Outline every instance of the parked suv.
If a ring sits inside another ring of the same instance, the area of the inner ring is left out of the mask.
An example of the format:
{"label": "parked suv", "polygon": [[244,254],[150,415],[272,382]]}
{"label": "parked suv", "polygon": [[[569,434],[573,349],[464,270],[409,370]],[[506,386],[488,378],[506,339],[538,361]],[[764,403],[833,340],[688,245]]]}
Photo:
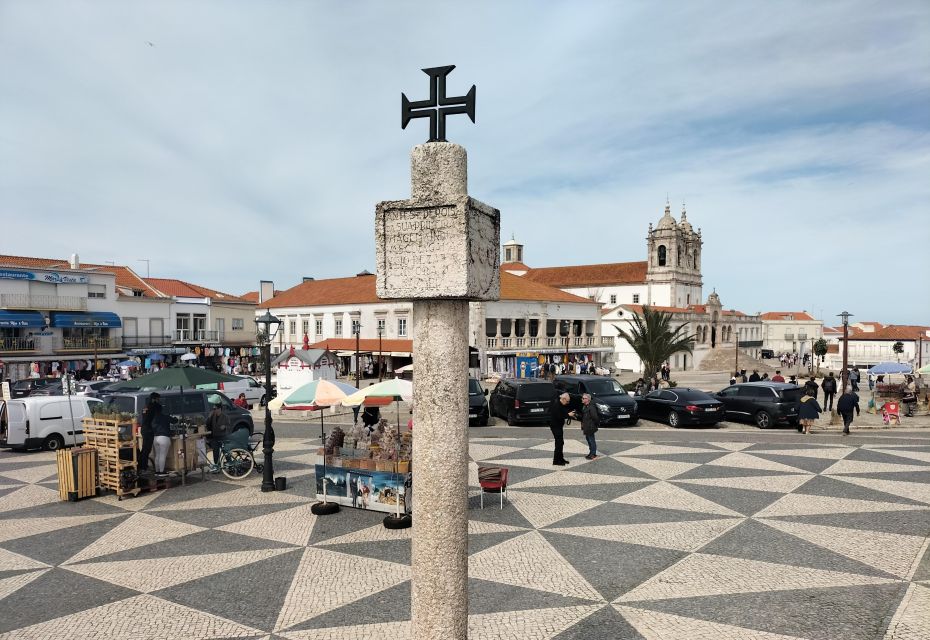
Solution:
{"label": "parked suv", "polygon": [[724,405],[727,418],[731,419],[752,421],[759,427],[765,429],[777,424],[797,425],[799,421],[799,405],[802,394],[802,388],[792,384],[773,382],[753,382],[732,385],[714,394]]}
{"label": "parked suv", "polygon": [[487,398],[488,391],[482,388],[477,379],[469,377],[468,385],[469,397],[469,425],[477,424],[481,426],[487,426],[489,421],[489,410]]}
{"label": "parked suv", "polygon": [[[160,399],[166,413],[170,415],[189,418],[199,416],[206,420],[210,411],[209,398],[215,395],[221,397],[232,431],[247,427],[250,436],[254,431],[254,424],[250,412],[234,405],[223,393],[213,390],[185,390],[183,393],[179,390],[158,391]],[[130,413],[136,415],[136,422],[141,423],[143,410],[151,392],[134,392],[117,392],[103,398],[107,404],[114,406],[119,412]]]}
{"label": "parked suv", "polygon": [[548,408],[556,394],[555,386],[551,382],[535,379],[520,379],[512,378],[500,380],[490,396],[490,411],[492,416],[497,416],[505,419],[509,425],[515,425],[521,423],[544,423],[548,421]]}
{"label": "parked suv", "polygon": [[557,393],[567,392],[571,398],[569,406],[580,415],[582,410],[582,394],[587,393],[591,395],[600,415],[601,426],[607,426],[624,424],[633,425],[637,423],[639,418],[637,402],[627,394],[622,385],[613,378],[594,375],[567,375],[556,375],[554,383]]}
{"label": "parked suv", "polygon": [[51,385],[57,385],[61,388],[61,378],[46,377],[48,378],[29,378],[18,380],[11,385],[11,394],[12,398],[16,398],[27,397],[37,390],[42,389]]}

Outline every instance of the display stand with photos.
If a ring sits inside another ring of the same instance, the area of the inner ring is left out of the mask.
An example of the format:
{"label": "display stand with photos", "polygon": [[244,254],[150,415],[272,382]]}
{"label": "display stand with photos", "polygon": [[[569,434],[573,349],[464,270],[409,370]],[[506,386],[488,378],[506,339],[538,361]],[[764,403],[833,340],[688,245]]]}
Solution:
{"label": "display stand with photos", "polygon": [[349,507],[393,514],[411,514],[410,500],[412,481],[410,454],[412,446],[412,432],[399,433],[397,428],[389,427],[386,420],[382,420],[372,431],[362,426],[354,427],[347,436],[338,426],[331,431],[324,447],[318,450],[316,472],[317,498]]}

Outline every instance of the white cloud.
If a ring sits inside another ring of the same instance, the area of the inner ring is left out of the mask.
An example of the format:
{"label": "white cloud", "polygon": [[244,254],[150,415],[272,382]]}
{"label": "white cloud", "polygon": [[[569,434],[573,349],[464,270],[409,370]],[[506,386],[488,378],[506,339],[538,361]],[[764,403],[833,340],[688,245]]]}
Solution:
{"label": "white cloud", "polygon": [[422,121],[399,131],[399,93],[418,99],[428,90],[420,67],[456,63],[448,91],[458,93],[478,84],[478,124],[451,120],[448,135],[469,149],[471,192],[503,211],[502,234],[526,241],[530,265],[643,259],[645,228],[659,217],[666,192],[688,202],[691,223],[704,229],[704,284],[717,287],[726,305],[753,311],[772,308],[823,308],[826,317],[847,306],[859,316],[891,322],[930,322],[927,296],[903,296],[889,306],[890,273],[930,273],[928,210],[930,59],[930,9],[923,3],[571,3],[339,3],[285,2],[8,2],[0,4],[0,192],[0,252],[134,262],[150,257],[153,275],[182,278],[235,293],[255,288],[260,277],[288,287],[304,275],[338,276],[373,267],[373,212],[376,201],[404,197],[409,189],[408,148],[426,138]]}

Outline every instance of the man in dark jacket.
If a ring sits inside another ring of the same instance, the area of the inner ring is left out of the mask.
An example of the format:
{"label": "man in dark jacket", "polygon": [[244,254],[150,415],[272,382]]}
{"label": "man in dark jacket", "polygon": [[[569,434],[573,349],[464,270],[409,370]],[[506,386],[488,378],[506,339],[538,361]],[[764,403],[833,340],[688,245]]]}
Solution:
{"label": "man in dark jacket", "polygon": [[860,413],[859,398],[857,394],[848,386],[846,391],[838,400],[836,406],[837,411],[842,417],[844,425],[843,434],[849,436],[849,429],[853,419],[853,410],[857,415]]}
{"label": "man in dark jacket", "polygon": [[157,416],[161,414],[160,394],[155,392],[151,393],[144,409],[141,423],[140,432],[142,439],[142,443],[138,461],[138,468],[139,472],[147,472],[149,459],[153,446],[155,436],[154,427],[154,423]]}
{"label": "man in dark jacket", "polygon": [[756,382],[761,380],[757,370],[753,370],[748,379],[749,382]]}
{"label": "man in dark jacket", "polygon": [[550,428],[554,437],[554,446],[553,465],[565,466],[569,463],[564,457],[563,451],[564,441],[563,429],[567,419],[575,414],[569,408],[570,397],[568,393],[563,393],[555,398],[554,398],[549,408],[549,420]]}
{"label": "man in dark jacket", "polygon": [[597,448],[595,434],[598,429],[600,422],[600,417],[596,405],[592,403],[590,394],[586,393],[582,395],[582,401],[583,407],[582,412],[581,427],[589,447],[589,453],[585,459],[592,460],[597,458]]}
{"label": "man in dark jacket", "polygon": [[212,448],[214,459],[214,465],[219,465],[220,461],[220,452],[223,442],[227,437],[229,433],[230,427],[229,419],[223,410],[222,401],[212,403],[212,410],[206,421],[207,432],[209,432],[208,441]]}
{"label": "man in dark jacket", "polygon": [[832,371],[821,383],[821,388],[824,393],[824,409],[827,411],[832,411],[834,399],[837,389],[836,379]]}

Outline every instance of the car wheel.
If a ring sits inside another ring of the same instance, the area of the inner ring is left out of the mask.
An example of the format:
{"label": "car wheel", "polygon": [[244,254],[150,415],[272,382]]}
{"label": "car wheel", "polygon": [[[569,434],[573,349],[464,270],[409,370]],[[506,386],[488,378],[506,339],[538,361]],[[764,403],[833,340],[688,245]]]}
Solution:
{"label": "car wheel", "polygon": [[507,418],[506,418],[508,426],[516,426],[516,419],[513,413],[514,412],[509,412]]}
{"label": "car wheel", "polygon": [[57,451],[64,446],[64,439],[61,435],[57,434],[52,434],[47,437],[44,442],[44,448],[49,451]]}
{"label": "car wheel", "polygon": [[639,420],[638,418],[634,418],[636,419],[632,419],[629,423],[629,426],[634,426],[638,424]]}
{"label": "car wheel", "polygon": [[482,426],[488,426],[489,422],[489,418],[487,415],[479,419],[479,425]]}
{"label": "car wheel", "polygon": [[765,411],[758,411],[755,416],[755,422],[757,426],[761,429],[768,429],[771,425],[771,416]]}
{"label": "car wheel", "polygon": [[266,403],[266,396],[264,395],[262,395],[260,399],[259,404],[260,407],[264,407]]}
{"label": "car wheel", "polygon": [[235,425],[233,431],[237,431],[241,429],[246,429],[250,436],[254,433],[254,426],[250,426],[247,422],[240,422]]}
{"label": "car wheel", "polygon": [[670,426],[674,428],[678,428],[680,421],[679,414],[675,411],[670,411],[668,418],[668,422]]}

